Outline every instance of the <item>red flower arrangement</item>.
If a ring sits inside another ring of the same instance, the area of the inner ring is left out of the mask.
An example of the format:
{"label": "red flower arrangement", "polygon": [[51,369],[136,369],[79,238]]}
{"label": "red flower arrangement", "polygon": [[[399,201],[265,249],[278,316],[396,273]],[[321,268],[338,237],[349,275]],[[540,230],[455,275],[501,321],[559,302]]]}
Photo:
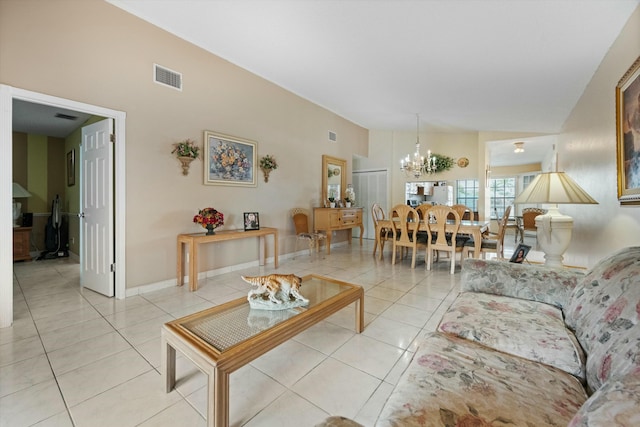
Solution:
{"label": "red flower arrangement", "polygon": [[200,223],[205,229],[209,224],[216,228],[224,224],[224,215],[220,212],[213,208],[210,207],[199,210],[198,214],[194,216],[193,221],[195,223]]}

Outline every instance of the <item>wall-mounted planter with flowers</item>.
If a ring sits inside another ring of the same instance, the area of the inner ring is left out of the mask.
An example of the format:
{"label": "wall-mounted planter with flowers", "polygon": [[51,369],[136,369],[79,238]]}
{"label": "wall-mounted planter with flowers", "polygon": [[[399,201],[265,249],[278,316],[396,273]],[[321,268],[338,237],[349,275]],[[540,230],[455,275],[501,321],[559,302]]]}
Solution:
{"label": "wall-mounted planter with flowers", "polygon": [[183,171],[183,175],[188,175],[189,170],[191,162],[199,157],[200,151],[200,147],[196,145],[195,140],[187,139],[174,144],[171,153],[176,155],[181,164]]}
{"label": "wall-mounted planter with flowers", "polygon": [[259,163],[261,171],[262,170],[264,177],[264,182],[268,182],[270,172],[278,168],[277,163],[275,159],[272,155],[266,155],[261,157]]}

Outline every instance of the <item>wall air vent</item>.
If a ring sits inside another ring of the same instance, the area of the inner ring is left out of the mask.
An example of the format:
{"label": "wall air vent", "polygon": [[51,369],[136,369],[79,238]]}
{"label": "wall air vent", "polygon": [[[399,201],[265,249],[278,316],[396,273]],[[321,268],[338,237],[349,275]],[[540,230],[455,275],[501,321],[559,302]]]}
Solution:
{"label": "wall air vent", "polygon": [[163,85],[182,91],[182,74],[161,66],[157,64],[154,64],[154,82]]}
{"label": "wall air vent", "polygon": [[332,142],[336,143],[337,141],[337,134],[335,132],[331,131],[329,131],[328,134],[328,138],[330,142]]}

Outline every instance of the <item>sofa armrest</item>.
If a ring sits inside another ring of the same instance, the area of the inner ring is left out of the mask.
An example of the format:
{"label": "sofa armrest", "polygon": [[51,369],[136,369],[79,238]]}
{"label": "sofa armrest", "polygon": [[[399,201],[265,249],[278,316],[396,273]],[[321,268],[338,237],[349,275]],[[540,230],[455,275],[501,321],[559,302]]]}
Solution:
{"label": "sofa armrest", "polygon": [[572,291],[585,275],[584,273],[579,271],[559,268],[553,268],[537,265],[519,264],[496,260],[465,259],[462,265],[461,292],[479,292],[513,297],[546,303],[562,308],[566,306]]}

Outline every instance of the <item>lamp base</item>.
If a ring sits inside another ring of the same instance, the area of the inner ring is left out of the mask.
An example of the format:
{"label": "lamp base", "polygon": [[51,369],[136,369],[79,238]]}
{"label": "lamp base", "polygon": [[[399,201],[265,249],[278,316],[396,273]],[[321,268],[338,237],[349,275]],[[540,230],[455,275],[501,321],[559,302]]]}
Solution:
{"label": "lamp base", "polygon": [[570,243],[572,235],[573,222],[573,218],[559,212],[557,206],[548,209],[547,213],[543,215],[538,215],[535,220],[537,231],[537,240],[540,247],[545,254],[545,265],[553,267],[562,267],[563,255]]}
{"label": "lamp base", "polygon": [[21,215],[21,203],[19,202],[15,202],[14,200],[13,204],[12,209],[13,227],[16,228],[21,226],[17,223]]}

